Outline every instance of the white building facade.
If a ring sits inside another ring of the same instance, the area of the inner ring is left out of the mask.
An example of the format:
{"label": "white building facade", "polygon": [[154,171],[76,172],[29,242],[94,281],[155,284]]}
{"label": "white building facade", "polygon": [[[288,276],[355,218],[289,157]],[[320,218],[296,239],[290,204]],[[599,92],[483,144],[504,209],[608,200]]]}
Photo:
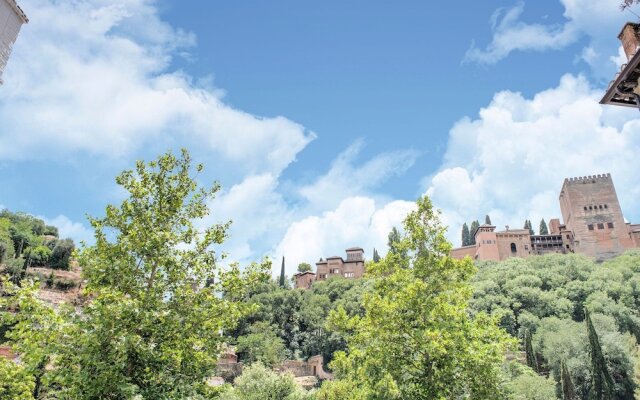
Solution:
{"label": "white building facade", "polygon": [[28,18],[14,0],[0,0],[0,85],[2,82],[2,75],[7,64],[13,46],[16,40],[22,25],[28,22]]}

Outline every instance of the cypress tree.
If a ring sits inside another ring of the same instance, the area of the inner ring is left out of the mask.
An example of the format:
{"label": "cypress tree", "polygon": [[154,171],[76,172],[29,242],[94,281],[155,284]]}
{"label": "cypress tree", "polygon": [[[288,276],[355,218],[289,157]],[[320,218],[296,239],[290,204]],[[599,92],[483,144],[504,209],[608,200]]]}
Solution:
{"label": "cypress tree", "polygon": [[466,246],[470,245],[470,234],[468,226],[465,221],[465,223],[463,224],[461,236],[462,242],[462,246]]}
{"label": "cypress tree", "polygon": [[542,220],[541,218],[540,225],[539,234],[542,235],[547,235],[549,234],[546,222],[545,223],[544,217]]}
{"label": "cypress tree", "polygon": [[589,311],[585,309],[585,319],[587,327],[589,342],[589,350],[591,361],[591,375],[592,383],[590,391],[589,398],[593,400],[608,400],[613,398],[613,392],[614,384],[608,369],[599,341],[599,339],[591,320]]}
{"label": "cypress tree", "polygon": [[378,250],[374,248],[373,253],[373,262],[377,263],[378,262],[380,261],[380,257],[377,251]]}
{"label": "cypress tree", "polygon": [[564,358],[561,362],[561,383],[563,396],[563,400],[575,400],[576,396],[574,386],[572,382],[571,377],[567,368]]}
{"label": "cypress tree", "polygon": [[492,223],[489,215],[487,214],[485,217],[485,224],[492,225]]}
{"label": "cypress tree", "polygon": [[524,336],[524,340],[526,359],[527,365],[531,368],[537,373],[539,372],[537,360],[535,354],[533,350],[531,332],[527,329],[525,329]]}
{"label": "cypress tree", "polygon": [[525,222],[523,229],[528,229],[530,234],[530,235],[534,235],[535,233],[532,227],[531,221],[527,219]]}
{"label": "cypress tree", "polygon": [[478,220],[474,220],[476,221],[473,221],[470,228],[470,232],[469,245],[474,245],[476,244],[475,237],[475,233],[479,226],[479,224]]}
{"label": "cypress tree", "polygon": [[283,256],[282,260],[281,271],[280,275],[279,282],[280,287],[285,287],[285,257]]}

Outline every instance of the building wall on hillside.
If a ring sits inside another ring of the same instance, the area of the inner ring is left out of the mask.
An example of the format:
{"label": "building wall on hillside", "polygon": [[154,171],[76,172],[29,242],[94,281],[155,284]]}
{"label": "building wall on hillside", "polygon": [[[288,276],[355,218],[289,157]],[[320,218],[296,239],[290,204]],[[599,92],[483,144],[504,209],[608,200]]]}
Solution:
{"label": "building wall on hillside", "polygon": [[476,258],[482,260],[500,260],[499,251],[498,251],[496,234],[494,226],[488,226],[484,225],[479,227],[475,234],[476,249]]}
{"label": "building wall on hillside", "polygon": [[614,257],[622,253],[627,249],[634,247],[633,241],[629,234],[610,174],[565,179],[560,196],[560,205],[566,228],[573,232],[573,244],[575,251],[594,258],[599,261]]}
{"label": "building wall on hillside", "polygon": [[316,277],[316,274],[311,272],[305,272],[303,273],[299,273],[295,275],[294,274],[295,280],[295,288],[301,288],[306,289],[310,288],[312,284]]}
{"label": "building wall on hillside", "polygon": [[640,248],[640,224],[629,224],[629,234],[633,242],[635,248]]}
{"label": "building wall on hillside", "polygon": [[531,247],[530,232],[526,229],[518,229],[514,230],[510,230],[497,233],[496,237],[497,239],[497,247],[500,261],[513,257],[525,258],[530,255]]}
{"label": "building wall on hillside", "polygon": [[477,248],[476,245],[469,245],[471,246],[466,246],[458,248],[452,249],[451,254],[450,252],[450,257],[457,259],[462,259],[468,256],[472,258],[473,260],[475,257]]}

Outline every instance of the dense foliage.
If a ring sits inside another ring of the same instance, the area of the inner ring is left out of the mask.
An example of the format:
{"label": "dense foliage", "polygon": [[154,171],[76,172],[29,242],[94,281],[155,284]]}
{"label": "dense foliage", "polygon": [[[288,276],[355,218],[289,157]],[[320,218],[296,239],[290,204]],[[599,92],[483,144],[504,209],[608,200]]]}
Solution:
{"label": "dense foliage", "polygon": [[0,213],[0,264],[21,264],[26,268],[30,266],[37,267],[48,267],[58,269],[69,269],[71,256],[75,247],[71,239],[59,240],[57,227],[47,225],[40,219],[24,213],[14,213],[3,209]]}
{"label": "dense foliage", "polygon": [[[475,294],[470,304],[474,310],[488,312],[500,318],[500,325],[514,336],[524,339],[527,330],[533,333],[532,345],[542,369],[550,372],[557,384],[557,395],[561,394],[562,362],[566,364],[577,398],[586,400],[592,391],[594,374],[590,343],[594,341],[593,331],[597,336],[607,365],[600,365],[601,370],[607,369],[613,381],[613,399],[628,399],[633,397],[635,387],[634,366],[638,363],[637,348],[640,331],[640,252],[634,251],[601,264],[579,255],[551,255],[521,259],[514,258],[501,262],[485,262],[480,264],[478,273],[474,279]],[[585,318],[587,310],[591,313],[593,332],[589,332]],[[607,377],[597,373],[606,381]]]}
{"label": "dense foliage", "polygon": [[334,382],[326,382],[319,394],[320,399],[439,399],[459,398],[494,399],[503,392],[501,366],[505,351],[511,342],[490,317],[481,313],[472,318],[467,311],[467,305],[472,293],[470,280],[476,270],[470,259],[455,260],[447,256],[452,246],[444,239],[445,228],[441,225],[428,197],[418,200],[418,209],[408,215],[404,222],[404,234],[396,243],[397,251],[389,253],[385,259],[369,268],[372,285],[363,298],[364,314],[350,318],[342,307],[331,313],[330,322],[347,335],[348,352],[338,352],[332,364],[339,379]]}
{"label": "dense foliage", "polygon": [[[205,393],[205,380],[214,372],[216,359],[224,340],[220,332],[233,326],[253,308],[243,300],[247,287],[265,281],[270,264],[254,265],[242,271],[236,264],[224,269],[218,267],[212,245],[221,243],[226,236],[227,224],[218,224],[202,230],[196,228],[193,222],[209,214],[206,202],[219,190],[216,184],[210,189],[199,188],[194,179],[190,156],[185,151],[180,158],[167,154],[149,163],[138,162],[135,171],[124,171],[116,180],[130,195],[118,206],[109,205],[103,218],[89,219],[95,230],[96,245],[82,248],[79,257],[86,283],[86,292],[89,300],[80,313],[71,308],[52,309],[34,296],[38,285],[26,283],[19,287],[5,280],[2,285],[5,296],[0,298],[0,319],[11,328],[5,334],[35,383],[34,398],[99,399],[128,399],[138,396],[145,399],[188,398]],[[197,165],[195,173],[203,168]]]}
{"label": "dense foliage", "polygon": [[331,311],[341,307],[351,316],[362,315],[361,301],[362,295],[368,285],[367,280],[352,280],[341,278],[333,278],[326,281],[316,282],[309,290],[281,288],[275,281],[265,282],[253,288],[247,300],[248,304],[256,307],[257,311],[242,320],[237,329],[228,333],[230,342],[237,343],[240,361],[249,362],[260,361],[264,364],[271,365],[285,359],[304,359],[316,355],[322,355],[326,364],[331,361],[335,352],[346,348],[345,336],[327,329],[326,320]]}

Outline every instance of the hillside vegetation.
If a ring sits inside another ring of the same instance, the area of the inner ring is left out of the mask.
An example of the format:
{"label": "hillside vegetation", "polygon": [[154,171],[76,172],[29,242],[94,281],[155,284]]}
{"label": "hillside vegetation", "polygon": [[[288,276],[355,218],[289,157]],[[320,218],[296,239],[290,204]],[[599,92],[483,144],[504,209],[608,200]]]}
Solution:
{"label": "hillside vegetation", "polygon": [[[640,252],[631,252],[601,265],[581,256],[544,256],[475,265],[470,259],[456,260],[449,257],[451,248],[437,212],[427,197],[420,198],[400,229],[392,230],[388,255],[368,265],[364,280],[334,279],[315,283],[310,290],[291,289],[287,279],[272,279],[269,259],[245,266],[227,262],[215,250],[226,239],[229,223],[222,222],[204,229],[199,226],[220,186],[200,187],[195,177],[204,167],[193,164],[186,150],[179,157],[168,153],[151,162],[141,162],[115,179],[128,195],[120,204],[107,206],[103,217],[89,218],[97,241],[77,252],[82,270],[84,302],[53,305],[38,296],[47,277],[24,273],[37,267],[67,268],[71,250],[66,255],[67,264],[60,265],[54,249],[69,245],[39,220],[23,214],[2,213],[5,273],[0,282],[0,342],[19,358],[19,364],[0,356],[0,398],[29,399],[307,399],[336,400],[387,399],[588,400],[633,399],[636,390],[640,328]],[[290,376],[277,374],[270,368],[285,359],[302,359],[321,354],[335,377],[306,392]],[[230,345],[235,346],[245,371],[232,383],[213,387],[208,382],[216,374],[217,358]]]}

